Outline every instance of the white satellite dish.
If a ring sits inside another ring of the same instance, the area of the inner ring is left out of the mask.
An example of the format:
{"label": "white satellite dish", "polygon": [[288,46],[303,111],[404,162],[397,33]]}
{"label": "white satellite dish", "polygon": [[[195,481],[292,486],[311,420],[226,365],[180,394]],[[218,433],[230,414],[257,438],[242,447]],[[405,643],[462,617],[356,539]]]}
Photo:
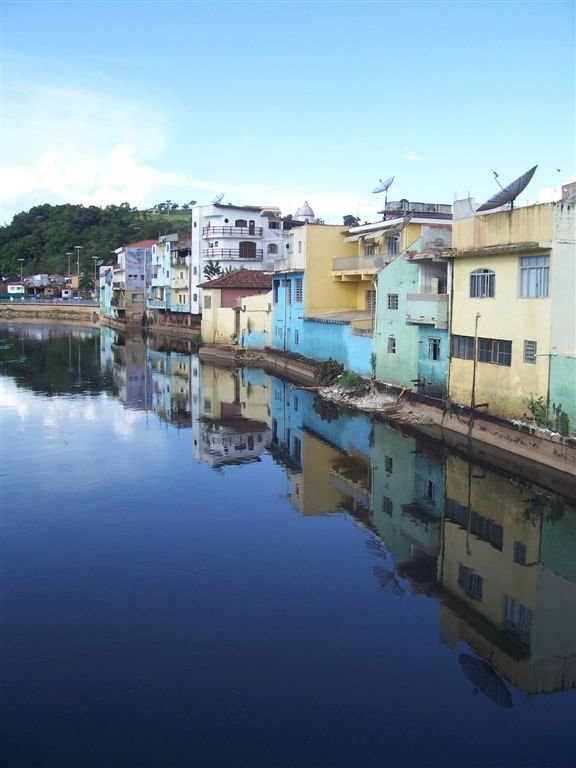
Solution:
{"label": "white satellite dish", "polygon": [[216,195],[214,199],[212,200],[212,204],[216,204],[220,203],[224,196],[224,193],[219,193],[221,194]]}
{"label": "white satellite dish", "polygon": [[374,194],[387,191],[393,182],[395,177],[393,176],[384,181],[380,179],[380,183],[373,191]]}

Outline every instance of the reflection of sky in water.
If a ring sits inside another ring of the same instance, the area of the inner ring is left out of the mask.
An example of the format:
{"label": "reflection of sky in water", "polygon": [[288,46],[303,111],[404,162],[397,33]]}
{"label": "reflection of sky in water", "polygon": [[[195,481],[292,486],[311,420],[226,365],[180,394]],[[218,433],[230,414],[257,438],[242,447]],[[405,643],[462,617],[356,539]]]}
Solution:
{"label": "reflection of sky in water", "polygon": [[148,412],[129,410],[109,394],[45,398],[2,378],[2,655],[10,662],[5,669],[0,714],[0,734],[7,765],[99,766],[338,766],[372,765],[384,758],[392,765],[415,766],[443,765],[489,766],[520,765],[570,765],[572,693],[528,698],[512,688],[513,708],[496,707],[486,696],[475,696],[454,651],[440,641],[439,603],[412,589],[411,582],[394,572],[390,552],[344,513],[304,518],[287,500],[290,486],[285,470],[264,453],[259,463],[225,467],[219,472],[193,460],[192,430],[178,430]]}

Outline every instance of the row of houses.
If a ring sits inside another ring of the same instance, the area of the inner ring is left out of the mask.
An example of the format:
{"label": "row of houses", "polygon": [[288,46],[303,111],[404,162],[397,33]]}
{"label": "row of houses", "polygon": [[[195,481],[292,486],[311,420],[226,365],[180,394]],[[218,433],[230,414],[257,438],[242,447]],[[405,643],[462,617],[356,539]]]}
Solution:
{"label": "row of houses", "polygon": [[[307,202],[293,218],[282,217],[278,209],[217,204],[192,208],[191,231],[118,248],[118,266],[101,269],[101,314],[129,322],[140,320],[144,313],[159,324],[170,319],[188,326],[200,318],[204,343],[234,344],[247,349],[275,349],[320,361],[332,358],[352,372],[401,388],[510,419],[522,419],[536,413],[556,416],[565,430],[576,423],[576,319],[574,305],[576,262],[576,205],[564,201],[478,213],[474,199],[465,199],[450,205],[401,201],[388,203],[380,221],[349,226],[320,224]],[[211,268],[225,273],[207,280]]]}

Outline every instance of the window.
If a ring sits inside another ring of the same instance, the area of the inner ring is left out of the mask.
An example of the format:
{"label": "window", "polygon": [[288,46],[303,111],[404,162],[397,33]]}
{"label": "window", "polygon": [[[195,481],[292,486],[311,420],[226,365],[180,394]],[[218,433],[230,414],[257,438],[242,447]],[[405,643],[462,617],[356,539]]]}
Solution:
{"label": "window", "polygon": [[536,363],[537,345],[537,341],[525,340],[524,343],[524,352],[523,359],[525,363],[534,364]]}
{"label": "window", "polygon": [[390,256],[394,256],[398,255],[399,245],[399,237],[386,237],[387,255]]}
{"label": "window", "polygon": [[452,356],[458,358],[470,360],[474,358],[474,338],[469,336],[453,335],[451,340],[452,348]]}
{"label": "window", "polygon": [[285,284],[286,298],[286,303],[289,304],[291,303],[291,282],[290,280],[286,280]]}
{"label": "window", "polygon": [[376,290],[367,290],[365,296],[366,294],[366,309],[372,312],[375,308],[376,294]]}
{"label": "window", "polygon": [[299,332],[300,331],[296,330],[294,332],[294,340],[295,344],[298,344],[299,342]]}
{"label": "window", "polygon": [[197,275],[198,271],[198,269],[195,265],[193,268],[193,275]]}
{"label": "window", "polygon": [[396,352],[396,342],[395,337],[391,336],[388,339],[387,351],[391,354],[395,354]]}
{"label": "window", "polygon": [[529,256],[520,258],[520,288],[519,293],[520,297],[547,297],[549,286],[549,256]]}
{"label": "window", "polygon": [[384,460],[384,468],[387,473],[391,474],[393,470],[393,458],[385,455]]}
{"label": "window", "polygon": [[247,225],[247,221],[243,219],[237,219],[235,222],[235,226],[238,227],[246,227]]}
{"label": "window", "polygon": [[364,242],[363,250],[364,256],[373,256],[374,254],[374,244],[371,242]]}
{"label": "window", "polygon": [[478,362],[489,363],[504,366],[511,366],[511,360],[512,342],[508,341],[492,339],[479,338],[478,343]]}
{"label": "window", "polygon": [[207,295],[205,295],[204,298],[204,309],[211,309],[211,296]]}
{"label": "window", "polygon": [[198,297],[197,293],[194,293],[193,296],[193,301],[196,302]]}
{"label": "window", "polygon": [[239,258],[243,258],[247,259],[252,258],[256,258],[256,243],[251,241],[241,241],[239,244]]}
{"label": "window", "polygon": [[458,585],[470,599],[481,600],[482,596],[483,579],[471,569],[459,563]]}
{"label": "window", "polygon": [[274,243],[272,243],[268,245],[268,254],[277,254],[278,252],[278,245]]}
{"label": "window", "polygon": [[393,501],[389,497],[383,496],[382,499],[382,512],[392,517],[393,509]]}
{"label": "window", "polygon": [[298,437],[294,437],[293,440],[293,450],[292,454],[294,459],[299,460],[300,460],[301,456],[301,441]]}
{"label": "window", "polygon": [[279,283],[278,281],[274,281],[273,290],[273,303],[276,304],[278,303],[279,287]]}
{"label": "window", "polygon": [[303,301],[303,282],[302,278],[297,278],[295,282],[295,302],[300,303]]}
{"label": "window", "polygon": [[430,337],[428,340],[428,359],[435,361],[438,361],[440,358],[440,338],[434,337]]}
{"label": "window", "polygon": [[387,297],[387,306],[388,310],[398,310],[398,294],[388,294]]}
{"label": "window", "polygon": [[425,498],[430,501],[434,501],[436,497],[436,489],[435,485],[433,481],[428,480],[427,482],[425,494]]}
{"label": "window", "polygon": [[511,631],[523,641],[528,641],[530,637],[531,632],[532,614],[531,610],[515,600],[510,595],[505,595],[504,610],[504,627]]}
{"label": "window", "polygon": [[302,242],[300,241],[298,241],[298,253],[301,253],[302,251]]}
{"label": "window", "polygon": [[280,229],[280,222],[271,220],[269,220],[268,223],[268,228],[271,229]]}
{"label": "window", "polygon": [[495,295],[495,273],[492,271],[484,269],[478,269],[470,274],[470,298],[484,298],[489,297],[493,298]]}
{"label": "window", "polygon": [[526,564],[526,546],[523,542],[516,540],[513,544],[513,561],[518,564],[525,566]]}

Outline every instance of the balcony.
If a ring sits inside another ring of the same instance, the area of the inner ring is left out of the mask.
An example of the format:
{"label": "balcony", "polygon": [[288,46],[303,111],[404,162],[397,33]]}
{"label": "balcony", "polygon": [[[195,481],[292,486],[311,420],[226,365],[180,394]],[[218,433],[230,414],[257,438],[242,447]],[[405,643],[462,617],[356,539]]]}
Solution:
{"label": "balcony", "polygon": [[263,258],[263,249],[256,249],[251,252],[245,252],[245,250],[224,248],[210,248],[202,250],[202,256],[204,259],[223,260],[257,261],[261,261]]}
{"label": "balcony", "polygon": [[189,287],[189,281],[187,277],[182,278],[178,278],[172,277],[170,282],[171,288],[176,289],[185,289]]}
{"label": "balcony", "polygon": [[166,301],[161,299],[148,299],[147,304],[148,307],[152,309],[166,309]]}
{"label": "balcony", "polygon": [[420,293],[407,295],[406,318],[406,322],[410,324],[422,324],[431,325],[439,329],[448,329],[448,294]]}
{"label": "balcony", "polygon": [[170,308],[171,312],[182,313],[191,313],[191,305],[188,303],[173,303]]}
{"label": "balcony", "polygon": [[286,256],[279,258],[274,258],[274,272],[304,271],[305,267],[305,253],[291,253]]}
{"label": "balcony", "polygon": [[202,238],[231,237],[237,238],[252,237],[262,237],[263,233],[263,227],[252,227],[248,226],[244,227],[228,226],[211,226],[202,228]]}
{"label": "balcony", "polygon": [[370,277],[374,275],[376,271],[384,266],[392,260],[392,257],[387,257],[382,255],[358,256],[336,258],[332,260],[332,276],[337,279],[344,280],[358,280],[367,279],[366,276]]}

